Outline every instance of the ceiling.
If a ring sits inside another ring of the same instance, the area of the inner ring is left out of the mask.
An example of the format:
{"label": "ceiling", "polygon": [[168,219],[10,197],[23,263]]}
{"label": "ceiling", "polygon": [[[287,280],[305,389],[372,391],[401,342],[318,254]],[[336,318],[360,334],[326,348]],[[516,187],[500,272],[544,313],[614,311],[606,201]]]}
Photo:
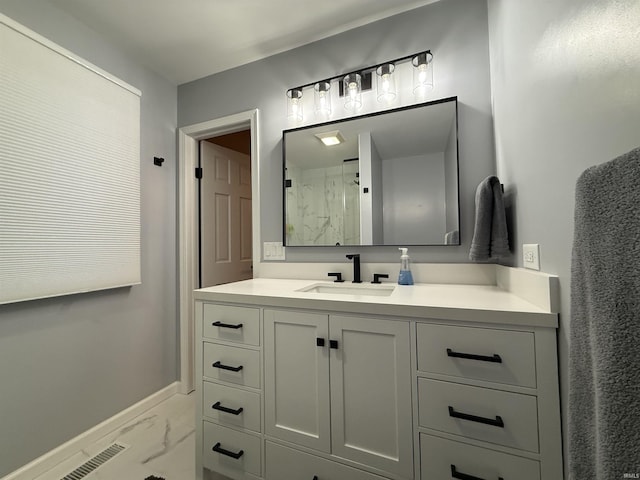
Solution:
{"label": "ceiling", "polygon": [[52,4],[78,19],[147,67],[177,85],[279,53],[395,14],[437,1],[433,0],[328,0],[320,1],[298,0],[49,0]]}

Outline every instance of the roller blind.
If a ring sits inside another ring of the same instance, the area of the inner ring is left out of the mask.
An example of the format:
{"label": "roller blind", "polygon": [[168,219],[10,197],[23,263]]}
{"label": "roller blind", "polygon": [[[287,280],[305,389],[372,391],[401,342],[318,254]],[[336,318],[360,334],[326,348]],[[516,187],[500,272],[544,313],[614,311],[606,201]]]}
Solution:
{"label": "roller blind", "polygon": [[0,14],[0,304],[117,287],[140,283],[140,95],[139,91]]}

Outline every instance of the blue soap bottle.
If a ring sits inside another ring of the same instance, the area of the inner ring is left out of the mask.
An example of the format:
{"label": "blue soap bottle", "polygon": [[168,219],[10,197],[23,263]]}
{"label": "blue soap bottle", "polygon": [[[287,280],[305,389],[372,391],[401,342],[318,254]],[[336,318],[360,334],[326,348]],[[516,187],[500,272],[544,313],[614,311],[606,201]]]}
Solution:
{"label": "blue soap bottle", "polygon": [[408,248],[398,248],[402,252],[401,259],[401,265],[399,274],[398,285],[414,285],[412,274],[410,268],[410,259],[407,253]]}

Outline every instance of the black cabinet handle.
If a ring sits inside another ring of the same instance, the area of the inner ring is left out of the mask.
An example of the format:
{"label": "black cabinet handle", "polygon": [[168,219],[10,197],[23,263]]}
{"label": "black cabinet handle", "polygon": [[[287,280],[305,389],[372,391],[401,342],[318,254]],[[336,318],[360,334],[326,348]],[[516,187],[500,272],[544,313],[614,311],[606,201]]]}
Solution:
{"label": "black cabinet handle", "polygon": [[313,479],[311,480],[318,480],[318,477],[314,475]]}
{"label": "black cabinet handle", "polygon": [[234,367],[222,364],[220,361],[217,361],[211,365],[215,368],[237,372],[242,370],[243,366],[241,365],[237,367]]}
{"label": "black cabinet handle", "polygon": [[492,356],[477,355],[475,354],[462,353],[453,351],[448,347],[446,350],[448,356],[451,357],[470,359],[474,360],[491,362],[496,363],[502,363],[502,360],[499,354],[495,354]]}
{"label": "black cabinet handle", "polygon": [[473,415],[459,412],[456,412],[452,406],[448,406],[449,416],[475,422],[480,423],[486,424],[502,428],[504,428],[504,423],[501,417],[497,416],[493,419]]}
{"label": "black cabinet handle", "polygon": [[212,327],[213,326],[224,328],[235,329],[239,329],[243,327],[243,323],[237,324],[228,324],[218,321],[212,323]]}
{"label": "black cabinet handle", "polygon": [[316,341],[316,346],[320,347],[324,347],[325,345],[325,339],[323,338],[317,338]]}
{"label": "black cabinet handle", "polygon": [[330,348],[333,349],[338,349],[338,341],[336,340],[331,340],[329,341],[330,345]]}
{"label": "black cabinet handle", "polygon": [[244,452],[245,451],[241,450],[238,452],[232,452],[221,447],[221,443],[219,442],[213,446],[212,450],[216,452],[230,457],[236,459],[238,459],[243,456]]}
{"label": "black cabinet handle", "polygon": [[220,402],[219,401],[212,405],[212,408],[223,412],[235,415],[238,415],[243,412],[243,408],[241,407],[237,409],[232,409],[222,406]]}
{"label": "black cabinet handle", "polygon": [[[456,466],[452,464],[450,465],[451,469],[451,474],[452,478],[460,480],[484,480],[483,478],[470,475],[457,471]],[[504,480],[503,477],[499,477],[498,480]]]}

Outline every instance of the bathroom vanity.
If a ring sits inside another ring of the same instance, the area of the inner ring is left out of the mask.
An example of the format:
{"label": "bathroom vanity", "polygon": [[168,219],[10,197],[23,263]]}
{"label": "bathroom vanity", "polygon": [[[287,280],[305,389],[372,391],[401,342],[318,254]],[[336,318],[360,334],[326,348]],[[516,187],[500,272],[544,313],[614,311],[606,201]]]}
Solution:
{"label": "bathroom vanity", "polygon": [[262,278],[195,291],[197,416],[197,478],[267,479],[272,480],[445,480],[558,480],[563,477],[556,344],[557,317],[554,296],[555,277],[497,266],[496,284],[472,285],[451,284],[379,285]]}

